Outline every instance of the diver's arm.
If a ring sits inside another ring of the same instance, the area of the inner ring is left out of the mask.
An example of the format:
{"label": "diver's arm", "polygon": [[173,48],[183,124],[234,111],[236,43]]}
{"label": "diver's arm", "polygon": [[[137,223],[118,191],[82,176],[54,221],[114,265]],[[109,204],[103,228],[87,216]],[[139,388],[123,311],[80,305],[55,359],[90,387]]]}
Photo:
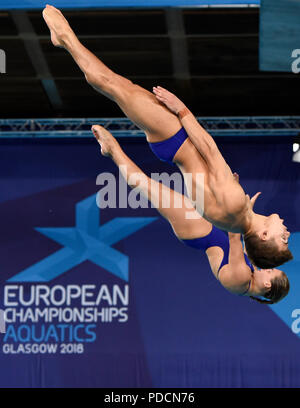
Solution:
{"label": "diver's arm", "polygon": [[219,279],[222,284],[226,287],[233,289],[240,289],[242,292],[244,287],[246,290],[248,286],[251,279],[251,271],[245,260],[244,252],[242,243],[240,238],[240,234],[232,233],[228,233],[229,241],[229,261],[227,270],[223,273],[221,269]]}
{"label": "diver's arm", "polygon": [[[185,129],[191,141],[211,169],[215,168],[221,164],[227,166],[214,140],[199,123],[196,118],[178,97],[162,87],[154,87],[153,91],[157,99],[166,106],[169,110],[177,115],[182,125]],[[221,161],[220,163],[216,163],[216,159]]]}

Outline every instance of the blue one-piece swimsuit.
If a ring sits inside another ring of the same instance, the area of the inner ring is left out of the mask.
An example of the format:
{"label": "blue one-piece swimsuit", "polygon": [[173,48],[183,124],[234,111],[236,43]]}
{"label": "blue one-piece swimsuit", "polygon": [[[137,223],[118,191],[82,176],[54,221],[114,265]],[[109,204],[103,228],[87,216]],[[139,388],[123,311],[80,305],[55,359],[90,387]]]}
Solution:
{"label": "blue one-piece swimsuit", "polygon": [[[189,240],[182,240],[183,243],[194,248],[199,249],[206,251],[208,248],[217,246],[223,250],[224,255],[218,270],[218,273],[223,266],[229,264],[229,248],[230,250],[228,234],[226,232],[219,229],[213,226],[211,231],[206,237]],[[188,135],[183,127],[174,135],[174,136],[161,142],[155,143],[149,143],[150,148],[153,152],[160,160],[173,164],[174,157],[181,146],[188,137]],[[254,267],[250,262],[246,254],[244,254],[246,264],[248,265],[252,272],[254,272]],[[250,281],[249,286],[246,292],[241,295],[243,295],[247,293],[250,287]]]}
{"label": "blue one-piece swimsuit", "polygon": [[[211,247],[220,247],[223,251],[223,258],[218,269],[218,274],[222,267],[229,263],[229,255],[230,247],[228,235],[226,232],[221,230],[214,226],[212,226],[211,232],[205,237],[188,240],[182,240],[182,242],[188,246],[201,250],[205,251]],[[245,261],[248,266],[253,273],[255,269],[244,252]],[[247,291],[240,295],[245,295],[248,291],[250,287],[250,280],[249,285]]]}

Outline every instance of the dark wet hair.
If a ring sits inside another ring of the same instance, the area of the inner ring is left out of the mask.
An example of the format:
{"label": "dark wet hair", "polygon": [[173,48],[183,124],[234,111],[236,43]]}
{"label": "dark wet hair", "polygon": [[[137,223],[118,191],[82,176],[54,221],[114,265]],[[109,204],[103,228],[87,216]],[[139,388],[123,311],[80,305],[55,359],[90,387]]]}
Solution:
{"label": "dark wet hair", "polygon": [[265,299],[261,299],[254,296],[250,296],[250,298],[259,302],[260,303],[269,304],[273,304],[278,302],[284,298],[289,292],[290,287],[288,278],[286,274],[282,271],[281,276],[274,277],[271,281],[271,287],[264,295]]}
{"label": "dark wet hair", "polygon": [[277,245],[274,239],[267,241],[261,240],[257,234],[246,234],[244,237],[245,246],[247,251],[247,254],[251,261],[258,267],[263,269],[274,268],[279,266],[288,261],[293,259],[293,256],[290,250],[287,248],[283,250],[279,250]]}

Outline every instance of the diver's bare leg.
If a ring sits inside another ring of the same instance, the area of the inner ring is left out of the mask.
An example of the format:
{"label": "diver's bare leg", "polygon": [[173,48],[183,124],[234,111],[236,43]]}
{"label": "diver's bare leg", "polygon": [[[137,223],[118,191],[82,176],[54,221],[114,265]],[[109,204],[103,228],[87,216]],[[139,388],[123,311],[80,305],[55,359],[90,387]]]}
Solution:
{"label": "diver's bare leg", "polygon": [[68,22],[59,10],[51,6],[47,6],[43,12],[44,19],[50,29],[52,42],[56,46],[65,48],[72,56],[74,60],[83,72],[88,83],[99,92],[116,102],[126,115],[131,120],[146,133],[149,142],[159,142],[172,136],[182,127],[177,117],[158,101],[152,93],[133,83],[129,80],[115,73],[110,69],[92,53],[81,44],[79,40],[71,28]]}
{"label": "diver's bare leg", "polygon": [[[148,141],[153,143],[168,139],[180,130],[182,126],[176,115],[171,112],[161,103],[156,98],[153,94],[112,71],[101,61],[81,44],[65,18],[60,11],[51,6],[47,6],[43,12],[43,16],[51,32],[51,38],[54,45],[65,48],[72,56],[84,74],[88,82],[97,90],[116,102],[128,118],[138,125],[145,132]],[[184,166],[179,167],[184,176],[185,173],[196,174],[201,173],[206,175],[207,171],[207,167],[204,161],[191,142],[187,139],[177,153],[175,160],[177,164],[184,163]],[[187,186],[188,193],[192,200],[197,200],[197,189],[202,192],[202,188],[199,189],[197,185],[194,185],[194,176],[192,187]],[[181,159],[178,155],[184,146],[185,154]],[[188,163],[190,164],[186,172],[185,167]],[[199,207],[201,209],[201,203]]]}
{"label": "diver's bare leg", "polygon": [[[171,225],[176,236],[182,239],[191,239],[205,236],[211,231],[211,224],[199,215],[194,209],[191,202],[181,194],[154,180],[145,175],[139,167],[124,153],[119,144],[109,131],[98,125],[92,127],[94,134],[100,145],[102,154],[111,158],[118,167],[127,184],[132,188],[134,188],[153,204],[162,216],[168,220]],[[165,203],[171,204],[165,207]]]}

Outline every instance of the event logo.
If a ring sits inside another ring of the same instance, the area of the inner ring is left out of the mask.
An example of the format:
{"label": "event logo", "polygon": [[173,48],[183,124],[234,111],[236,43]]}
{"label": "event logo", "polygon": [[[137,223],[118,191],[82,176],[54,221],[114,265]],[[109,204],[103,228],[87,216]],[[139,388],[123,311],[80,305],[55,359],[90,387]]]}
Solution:
{"label": "event logo", "polygon": [[36,228],[36,230],[62,245],[62,249],[19,273],[8,280],[11,282],[31,282],[50,281],[83,262],[88,260],[103,268],[122,279],[128,282],[128,257],[111,247],[113,245],[151,223],[158,218],[154,217],[118,217],[99,227],[99,209],[96,203],[96,195],[94,195],[76,204],[76,225],[72,228],[67,227],[63,228]]}
{"label": "event logo", "polygon": [[[22,271],[8,280],[5,286],[3,295],[5,312],[6,332],[3,341],[3,352],[7,354],[52,353],[84,353],[84,344],[95,342],[97,338],[96,328],[98,323],[125,323],[128,319],[129,295],[129,260],[128,256],[111,247],[113,245],[153,222],[157,217],[117,217],[101,226],[99,222],[100,211],[96,203],[96,194],[76,204],[76,221],[74,227],[49,228],[35,228],[42,234],[62,245],[63,248]],[[113,284],[106,282],[78,285],[71,281],[67,285],[57,284],[51,284],[51,281],[87,260],[104,269],[120,279],[121,283]]]}

